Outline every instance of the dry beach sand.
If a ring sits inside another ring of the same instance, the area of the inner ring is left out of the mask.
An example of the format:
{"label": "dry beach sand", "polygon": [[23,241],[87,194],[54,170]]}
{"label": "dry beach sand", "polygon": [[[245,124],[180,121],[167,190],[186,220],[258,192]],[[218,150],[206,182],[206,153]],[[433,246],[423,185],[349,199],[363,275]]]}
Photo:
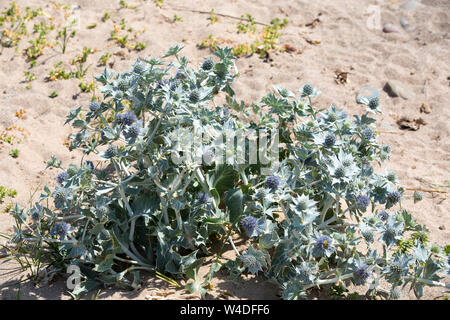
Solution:
{"label": "dry beach sand", "polygon": [[[355,102],[356,91],[365,86],[380,90],[382,114],[377,116],[378,139],[392,147],[393,151],[387,166],[397,173],[401,185],[408,188],[403,204],[418,221],[430,229],[430,241],[442,245],[450,243],[450,174],[450,101],[449,97],[450,65],[450,4],[448,0],[423,0],[419,1],[397,0],[286,0],[186,1],[164,0],[161,7],[149,0],[128,0],[128,4],[135,5],[137,9],[121,8],[118,1],[74,0],[61,3],[77,5],[80,24],[75,37],[70,39],[65,55],[59,47],[46,48],[32,70],[21,52],[28,46],[28,37],[22,40],[17,51],[11,48],[0,48],[0,131],[16,137],[12,145],[0,141],[0,185],[18,190],[15,199],[6,198],[0,209],[13,201],[25,206],[33,193],[46,185],[55,186],[56,170],[44,170],[46,161],[54,154],[65,166],[81,161],[81,152],[69,152],[65,144],[72,128],[62,125],[69,110],[81,105],[86,107],[93,94],[80,92],[78,79],[47,81],[50,69],[60,60],[67,69],[74,68],[69,63],[85,46],[97,50],[86,61],[90,67],[84,79],[89,82],[104,69],[98,65],[98,58],[106,52],[112,53],[113,69],[121,72],[128,69],[138,57],[160,56],[173,44],[184,43],[183,53],[196,65],[212,54],[209,49],[201,49],[196,46],[210,35],[229,46],[248,41],[255,35],[237,34],[236,19],[218,15],[218,21],[212,25],[209,14],[191,11],[210,12],[237,17],[249,12],[258,22],[269,23],[274,18],[287,18],[289,22],[277,43],[290,49],[285,52],[271,52],[267,60],[255,56],[239,58],[237,65],[241,74],[234,85],[238,98],[249,102],[258,100],[274,85],[296,90],[308,81],[323,92],[315,100],[318,106],[327,107],[332,103],[350,114],[362,114],[364,108]],[[212,296],[216,298],[247,299],[278,299],[277,288],[260,277],[250,277],[232,283],[225,275],[215,280]],[[138,292],[122,292],[118,290],[102,290],[99,299],[152,299],[197,298],[179,289],[175,290],[161,281],[149,277]],[[71,299],[65,288],[64,278],[60,277],[39,288],[27,282],[21,286],[21,299]],[[135,38],[147,45],[142,51],[124,49],[109,39],[114,24],[120,25],[122,17],[136,31],[143,31]],[[15,299],[19,287],[13,283],[21,276],[13,262],[4,263],[0,258],[0,299]],[[61,23],[62,12],[47,0],[16,1],[20,7],[42,7],[47,16],[35,19],[54,17],[54,24]],[[13,220],[7,213],[0,213],[0,232],[12,233]],[[425,299],[442,299],[446,291],[436,288],[425,288]],[[418,130],[404,130],[396,122],[406,116],[415,128],[421,123]],[[412,189],[424,189],[425,199],[413,206]],[[26,89],[24,70],[33,72],[37,79],[31,82],[32,88]],[[387,82],[396,85],[397,98],[383,90]],[[10,7],[10,1],[0,0],[0,12]],[[15,159],[8,154],[13,147],[19,149],[19,156]],[[103,23],[101,19],[107,10],[112,18]],[[52,99],[48,96],[55,89],[59,95]],[[406,293],[406,299],[415,299],[414,293]],[[57,31],[51,31],[49,38],[55,39]],[[175,13],[183,21],[174,21]],[[87,29],[93,23],[97,24],[95,28]]]}

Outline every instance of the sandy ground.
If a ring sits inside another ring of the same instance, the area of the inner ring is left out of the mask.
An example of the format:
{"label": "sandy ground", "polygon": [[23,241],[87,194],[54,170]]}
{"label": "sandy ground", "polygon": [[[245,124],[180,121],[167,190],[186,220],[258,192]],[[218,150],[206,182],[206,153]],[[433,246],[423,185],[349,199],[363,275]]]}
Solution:
{"label": "sandy ground", "polygon": [[[403,204],[417,220],[430,228],[430,241],[444,246],[450,241],[449,204],[448,193],[450,184],[449,99],[450,3],[445,0],[431,0],[413,1],[406,5],[407,0],[337,0],[305,1],[301,0],[191,1],[164,0],[160,9],[153,1],[134,0],[126,1],[137,9],[120,8],[119,1],[77,0],[62,2],[79,5],[80,24],[75,37],[69,40],[67,51],[62,55],[60,47],[46,48],[32,70],[22,54],[30,38],[23,38],[18,49],[2,48],[0,52],[0,131],[15,136],[14,144],[0,143],[0,185],[19,191],[15,199],[6,199],[1,208],[14,201],[26,206],[33,192],[45,185],[54,186],[56,170],[44,170],[46,161],[54,154],[65,166],[80,161],[80,152],[69,152],[64,143],[71,132],[71,127],[62,125],[69,110],[80,105],[86,106],[93,94],[80,92],[77,79],[46,81],[50,70],[60,60],[67,69],[74,68],[69,63],[86,46],[97,50],[86,61],[90,67],[84,79],[89,81],[104,69],[98,65],[98,58],[106,52],[112,53],[113,70],[125,71],[137,58],[162,55],[170,45],[184,43],[183,53],[196,65],[212,53],[207,49],[200,49],[196,46],[210,34],[231,46],[247,41],[256,35],[237,34],[236,20],[220,16],[213,25],[208,15],[188,10],[220,13],[236,17],[249,12],[258,22],[269,23],[274,18],[287,18],[289,22],[278,42],[279,46],[290,45],[296,52],[272,52],[267,62],[255,55],[238,59],[237,65],[241,74],[234,86],[238,97],[248,102],[258,100],[274,85],[296,90],[309,81],[324,93],[315,99],[318,106],[327,107],[332,103],[352,114],[362,114],[363,108],[355,103],[355,94],[360,87],[373,87],[380,90],[382,115],[377,116],[379,140],[392,146],[392,157],[387,167],[397,173],[401,184],[408,189]],[[259,276],[232,282],[225,275],[217,277],[212,297],[230,297],[234,299],[277,299],[277,288]],[[140,291],[130,293],[117,290],[102,290],[99,299],[153,299],[198,298],[149,277]],[[136,31],[144,31],[136,38],[147,45],[146,49],[138,52],[122,48],[108,38],[114,24],[119,25],[122,18]],[[69,299],[62,277],[41,288],[36,288],[30,283],[21,286],[21,299]],[[14,263],[0,260],[0,299],[14,299],[20,290],[13,283],[20,275]],[[16,1],[20,7],[42,8],[59,28],[62,13],[46,0]],[[422,118],[425,123],[417,131],[401,130],[396,121],[404,116],[414,119]],[[383,89],[387,81],[399,81],[403,97],[390,97]],[[12,218],[3,212],[0,216],[0,232],[12,232]],[[425,199],[414,206],[411,197],[414,188],[444,192],[425,192]],[[443,298],[444,290],[426,288],[426,299]],[[31,89],[26,89],[24,71],[32,71],[36,76]],[[387,33],[380,29],[387,23],[395,25],[399,32]],[[8,154],[13,147],[19,149],[19,157],[13,158]],[[0,11],[9,7],[9,1],[0,0]],[[346,83],[337,82],[336,73],[347,77]],[[100,21],[107,10],[112,18],[104,22]],[[410,24],[404,29],[400,23],[401,17]],[[419,111],[424,103],[430,108],[426,113]],[[47,96],[56,89],[58,96],[52,99]],[[56,30],[47,37],[55,41]],[[87,29],[93,22],[98,25],[92,29]],[[175,13],[183,21],[174,21]],[[16,111],[25,110],[22,118]],[[414,295],[410,293],[404,297],[414,299]]]}

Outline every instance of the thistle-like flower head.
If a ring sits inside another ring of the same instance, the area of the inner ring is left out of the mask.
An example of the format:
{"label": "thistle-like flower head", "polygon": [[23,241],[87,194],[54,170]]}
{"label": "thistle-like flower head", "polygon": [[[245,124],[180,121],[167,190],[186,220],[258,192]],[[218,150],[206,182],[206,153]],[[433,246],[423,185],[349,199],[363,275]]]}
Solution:
{"label": "thistle-like flower head", "polygon": [[66,180],[70,178],[69,172],[68,174],[67,171],[64,171],[59,173],[58,174],[56,178],[56,179],[59,184],[63,184]]}
{"label": "thistle-like flower head", "polygon": [[203,204],[207,203],[210,199],[209,195],[208,194],[203,192],[199,192],[197,195],[197,199],[199,203],[199,204]]}
{"label": "thistle-like flower head", "polygon": [[100,105],[97,101],[91,101],[89,104],[89,108],[91,112],[95,112],[99,110],[101,106]]}
{"label": "thistle-like flower head", "polygon": [[124,134],[125,138],[130,139],[135,139],[139,136],[141,129],[141,125],[137,122],[136,122],[124,129]]}
{"label": "thistle-like flower head", "polygon": [[142,62],[138,60],[138,61],[135,62],[132,67],[132,71],[137,74],[142,74],[146,69],[146,65]]}
{"label": "thistle-like flower head", "polygon": [[137,118],[135,115],[132,111],[127,111],[129,112],[122,113],[117,115],[117,122],[118,124],[122,124],[126,126],[132,125],[136,120],[137,122]]}
{"label": "thistle-like flower head", "polygon": [[53,227],[50,232],[50,235],[54,236],[58,236],[61,239],[65,239],[65,238],[70,231],[70,225],[66,223],[62,222],[58,223],[56,223]]}
{"label": "thistle-like flower head", "polygon": [[239,260],[242,261],[245,268],[248,268],[248,272],[252,274],[255,274],[262,270],[263,267],[267,267],[267,263],[264,255],[262,251],[256,250],[250,246],[248,250],[243,252],[242,255],[239,256]]}
{"label": "thistle-like flower head", "polygon": [[332,147],[336,142],[336,136],[332,133],[328,134],[325,138],[324,143],[327,147]]}
{"label": "thistle-like flower head", "polygon": [[207,58],[202,64],[201,68],[206,71],[210,70],[214,67],[214,63],[212,59],[211,58]]}
{"label": "thistle-like flower head", "polygon": [[118,150],[117,146],[113,145],[109,145],[105,152],[104,153],[104,158],[109,159],[113,158],[113,157],[118,155]]}
{"label": "thistle-like flower head", "polygon": [[354,271],[353,275],[355,282],[356,285],[361,285],[365,284],[367,280],[370,276],[370,270],[368,265],[364,264],[363,264],[359,266],[358,266],[356,270]]}
{"label": "thistle-like flower head", "polygon": [[365,210],[370,204],[370,198],[366,195],[358,195],[356,198],[356,202],[358,206],[359,207]]}
{"label": "thistle-like flower head", "polygon": [[386,198],[387,196],[386,208],[387,208],[391,207],[399,202],[400,202],[402,194],[398,191],[393,191],[388,193],[387,194]]}
{"label": "thistle-like flower head", "polygon": [[70,190],[68,189],[57,186],[54,191],[52,195],[54,199],[54,203],[56,208],[62,208],[68,204],[72,197]]}
{"label": "thistle-like flower head", "polygon": [[270,176],[266,177],[265,184],[266,188],[270,189],[273,191],[274,191],[278,188],[280,184],[280,180],[279,177],[275,176],[271,175],[273,176]]}
{"label": "thistle-like flower head", "polygon": [[249,237],[251,237],[255,229],[257,222],[256,218],[255,218],[251,216],[245,216],[241,221],[241,226]]}
{"label": "thistle-like flower head", "polygon": [[333,243],[333,239],[325,235],[322,235],[318,234],[314,236],[311,237],[314,241],[313,245],[312,254],[317,257],[330,257],[335,251],[335,247]]}

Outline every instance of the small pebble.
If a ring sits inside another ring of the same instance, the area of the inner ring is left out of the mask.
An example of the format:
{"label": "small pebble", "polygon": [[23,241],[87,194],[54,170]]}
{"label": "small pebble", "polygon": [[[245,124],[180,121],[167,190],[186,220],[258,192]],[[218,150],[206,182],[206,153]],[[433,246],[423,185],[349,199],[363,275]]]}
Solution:
{"label": "small pebble", "polygon": [[427,103],[423,103],[420,108],[420,112],[422,113],[426,113],[427,114],[431,113],[431,108],[429,104]]}
{"label": "small pebble", "polygon": [[440,231],[441,230],[445,230],[446,229],[444,225],[440,225],[442,226],[439,226]]}
{"label": "small pebble", "polygon": [[388,33],[400,33],[401,31],[398,27],[392,24],[385,24],[383,27],[383,32]]}
{"label": "small pebble", "polygon": [[401,97],[406,100],[411,99],[414,95],[414,94],[411,90],[404,86],[398,81],[394,80],[388,80],[384,87],[384,91],[385,91],[392,97]]}

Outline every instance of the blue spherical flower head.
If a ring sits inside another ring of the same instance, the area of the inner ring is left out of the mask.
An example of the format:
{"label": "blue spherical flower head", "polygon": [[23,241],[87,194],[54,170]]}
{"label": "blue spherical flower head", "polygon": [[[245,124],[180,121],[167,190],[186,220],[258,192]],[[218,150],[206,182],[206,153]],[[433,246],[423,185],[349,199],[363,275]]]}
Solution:
{"label": "blue spherical flower head", "polygon": [[308,96],[312,95],[314,91],[314,89],[311,85],[307,83],[307,84],[304,85],[303,90],[303,95]]}
{"label": "blue spherical flower head", "polygon": [[325,138],[324,143],[327,147],[332,147],[336,142],[336,136],[332,133],[328,134]]}
{"label": "blue spherical flower head", "polygon": [[356,202],[359,207],[363,209],[365,209],[369,206],[370,202],[370,198],[368,196],[364,195],[360,195],[356,197]]}
{"label": "blue spherical flower head", "polygon": [[256,218],[255,218],[251,216],[245,216],[241,221],[241,225],[244,230],[249,237],[251,237],[256,226],[257,222]]}
{"label": "blue spherical flower head", "polygon": [[382,210],[380,211],[379,211],[377,215],[378,215],[378,216],[382,221],[386,221],[388,219],[389,215],[387,211],[386,210]]}
{"label": "blue spherical flower head", "polygon": [[394,191],[392,192],[388,192],[386,200],[387,198],[386,207],[388,208],[398,203],[401,199],[401,193],[398,191]]}
{"label": "blue spherical flower head", "polygon": [[60,239],[64,239],[69,232],[70,230],[70,225],[66,223],[62,222],[60,223],[56,223],[50,232],[50,235],[55,236],[59,236]]}
{"label": "blue spherical flower head", "polygon": [[126,126],[132,125],[136,120],[137,122],[137,118],[135,115],[132,111],[128,111],[128,112],[120,114],[117,115],[117,122]]}
{"label": "blue spherical flower head", "polygon": [[379,107],[379,97],[377,96],[373,96],[375,97],[370,98],[368,105],[370,109],[375,110]]}
{"label": "blue spherical flower head", "polygon": [[134,124],[128,127],[124,132],[124,136],[128,139],[136,139],[139,135],[140,131],[140,127],[139,123],[134,123]]}
{"label": "blue spherical flower head", "polygon": [[104,153],[104,157],[108,159],[110,159],[117,155],[118,153],[118,148],[116,146],[112,145],[110,145]]}
{"label": "blue spherical flower head", "polygon": [[133,66],[133,72],[137,74],[142,74],[146,69],[146,65],[143,63],[139,61],[137,61]]}
{"label": "blue spherical flower head", "polygon": [[369,268],[366,264],[363,264],[359,266],[353,274],[354,280],[356,285],[361,285],[365,284],[370,275]]}
{"label": "blue spherical flower head", "polygon": [[362,135],[364,139],[368,140],[372,140],[373,139],[375,134],[374,133],[374,132],[371,128],[367,127],[366,127],[361,131],[361,135]]}
{"label": "blue spherical flower head", "polygon": [[181,85],[181,84],[180,80],[176,79],[175,79],[171,81],[170,84],[170,89],[171,91],[175,91],[177,88],[177,87]]}
{"label": "blue spherical flower head", "polygon": [[265,184],[266,188],[270,189],[273,191],[274,191],[278,188],[280,184],[280,180],[279,177],[275,176],[268,176],[265,181]]}
{"label": "blue spherical flower head", "polygon": [[334,253],[335,249],[334,244],[333,246],[333,241],[330,237],[326,236],[320,236],[315,238],[315,242],[313,247],[312,254],[317,257],[325,257],[323,256],[329,257]]}
{"label": "blue spherical flower head", "polygon": [[52,194],[52,195],[54,199],[54,203],[56,208],[63,208],[71,198],[71,194],[69,189],[64,188],[57,186]]}
{"label": "blue spherical flower head", "polygon": [[95,112],[99,110],[100,109],[100,105],[99,103],[95,101],[91,101],[89,104],[89,108],[91,112]]}
{"label": "blue spherical flower head", "polygon": [[197,195],[197,199],[200,204],[204,204],[208,202],[210,198],[208,194],[203,192],[199,192]]}
{"label": "blue spherical flower head", "polygon": [[57,176],[56,179],[59,184],[63,184],[64,182],[65,181],[70,178],[69,172],[68,174],[66,171],[62,171],[64,172],[60,172]]}
{"label": "blue spherical flower head", "polygon": [[214,67],[214,63],[212,59],[211,58],[207,58],[203,63],[201,67],[202,67],[202,69],[207,71],[212,69]]}
{"label": "blue spherical flower head", "polygon": [[175,75],[176,79],[185,79],[187,76],[186,72],[184,70],[180,69],[178,71],[177,69],[176,77]]}

